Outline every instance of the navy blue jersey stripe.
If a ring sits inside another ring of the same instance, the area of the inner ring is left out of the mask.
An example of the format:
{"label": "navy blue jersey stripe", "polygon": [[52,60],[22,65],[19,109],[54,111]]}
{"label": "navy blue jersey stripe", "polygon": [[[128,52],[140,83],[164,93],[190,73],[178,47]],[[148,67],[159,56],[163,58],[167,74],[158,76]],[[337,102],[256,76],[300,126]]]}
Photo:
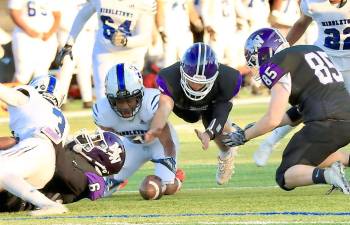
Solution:
{"label": "navy blue jersey stripe", "polygon": [[97,113],[99,112],[96,102],[93,107],[94,107]]}
{"label": "navy blue jersey stripe", "polygon": [[56,84],[56,78],[50,76],[49,83],[47,88],[47,92],[52,94],[55,88]]}
{"label": "navy blue jersey stripe", "polygon": [[151,102],[151,107],[156,99],[160,94],[158,94],[154,96]]}
{"label": "navy blue jersey stripe", "polygon": [[125,85],[124,68],[124,64],[122,63],[117,65],[117,69],[116,69],[118,81],[118,91],[124,91],[126,90]]}
{"label": "navy blue jersey stripe", "polygon": [[152,110],[155,110],[158,105],[159,105],[159,101],[155,102],[157,103],[152,107]]}

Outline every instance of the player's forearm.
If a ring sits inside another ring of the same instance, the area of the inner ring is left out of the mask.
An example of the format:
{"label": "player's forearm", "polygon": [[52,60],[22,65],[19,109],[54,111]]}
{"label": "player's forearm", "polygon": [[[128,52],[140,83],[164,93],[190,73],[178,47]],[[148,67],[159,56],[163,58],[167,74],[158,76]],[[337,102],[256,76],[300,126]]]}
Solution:
{"label": "player's forearm", "polygon": [[229,101],[225,102],[220,102],[216,104],[215,105],[214,107],[213,118],[208,127],[206,127],[206,131],[209,135],[211,140],[215,138],[216,136],[221,134],[225,124],[228,118],[228,116],[232,108],[232,103]]}
{"label": "player's forearm", "polygon": [[67,44],[72,45],[74,44],[77,37],[83,28],[85,24],[94,13],[95,11],[95,7],[90,3],[88,4],[86,4],[79,12],[76,17],[74,21],[68,37]]}
{"label": "player's forearm", "polygon": [[15,106],[19,106],[25,104],[28,100],[29,98],[22,93],[13,88],[6,87],[6,86],[0,83],[0,100],[8,105]]}
{"label": "player's forearm", "polygon": [[158,137],[158,138],[160,142],[163,146],[164,150],[164,155],[167,157],[174,157],[176,156],[176,152],[175,145],[172,139],[170,128],[167,122],[161,133]]}
{"label": "player's forearm", "polygon": [[312,20],[311,18],[304,15],[303,15],[296,21],[289,31],[286,37],[286,39],[292,47],[302,36],[305,32],[310,24],[311,24]]}
{"label": "player's forearm", "polygon": [[23,31],[28,34],[32,32],[33,30],[34,29],[30,28],[22,18],[21,16],[21,12],[20,10],[10,9],[10,15],[12,20],[15,24],[18,27]]}
{"label": "player's forearm", "polygon": [[55,33],[55,31],[56,33],[58,29],[61,21],[61,13],[59,11],[55,11],[53,12],[54,22],[50,29],[47,33],[51,35]]}

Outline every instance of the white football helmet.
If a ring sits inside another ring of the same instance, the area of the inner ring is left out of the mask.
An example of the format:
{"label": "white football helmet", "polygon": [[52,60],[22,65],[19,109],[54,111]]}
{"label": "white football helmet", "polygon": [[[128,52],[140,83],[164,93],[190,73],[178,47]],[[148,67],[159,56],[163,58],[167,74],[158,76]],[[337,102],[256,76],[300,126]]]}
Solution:
{"label": "white football helmet", "polygon": [[33,87],[46,99],[54,105],[58,107],[62,107],[61,106],[65,97],[65,93],[62,93],[62,89],[58,80],[55,76],[49,75],[45,75],[37,77],[30,81],[29,85]]}
{"label": "white football helmet", "polygon": [[[106,96],[113,110],[121,117],[128,120],[132,120],[141,107],[143,92],[144,89],[142,76],[138,69],[131,65],[125,63],[121,63],[112,67],[107,74],[106,78],[105,83]],[[122,109],[117,107],[117,102],[125,101],[129,105],[129,109]],[[136,105],[130,105],[129,101],[134,99],[134,97],[136,101]],[[125,114],[125,110],[127,111],[131,111],[133,112]]]}

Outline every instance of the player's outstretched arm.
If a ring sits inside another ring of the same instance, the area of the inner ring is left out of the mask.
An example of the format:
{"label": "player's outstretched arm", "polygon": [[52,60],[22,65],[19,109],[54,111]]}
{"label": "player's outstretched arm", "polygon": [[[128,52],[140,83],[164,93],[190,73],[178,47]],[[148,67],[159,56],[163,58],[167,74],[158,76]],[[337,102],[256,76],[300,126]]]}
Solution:
{"label": "player's outstretched arm", "polygon": [[174,102],[172,98],[166,95],[162,94],[160,94],[159,102],[159,106],[152,120],[149,131],[145,134],[145,142],[148,143],[154,140],[154,138],[158,137],[162,131],[166,124],[169,116],[172,111],[174,106]]}
{"label": "player's outstretched arm", "polygon": [[7,104],[7,105],[16,106],[22,105],[28,102],[29,98],[29,96],[27,96],[21,92],[13,88],[8,87],[0,83],[0,101],[1,101]]}
{"label": "player's outstretched arm", "polygon": [[312,21],[312,18],[303,14],[300,17],[294,24],[289,31],[286,37],[286,39],[292,47],[301,37],[305,32]]}

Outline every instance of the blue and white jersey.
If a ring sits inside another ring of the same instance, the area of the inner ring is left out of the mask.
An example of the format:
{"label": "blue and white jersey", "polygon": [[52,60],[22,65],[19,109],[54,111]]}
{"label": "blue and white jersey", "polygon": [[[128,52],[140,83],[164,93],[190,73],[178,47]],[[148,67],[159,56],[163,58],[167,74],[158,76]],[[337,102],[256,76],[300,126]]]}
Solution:
{"label": "blue and white jersey", "polygon": [[[48,32],[52,26],[54,22],[54,18],[52,12],[55,11],[59,11],[59,0],[8,0],[8,9],[19,10],[21,11],[21,17],[28,26],[38,32]],[[22,30],[18,27],[15,27],[15,31]]]}
{"label": "blue and white jersey", "polygon": [[158,89],[148,88],[144,88],[144,95],[142,101],[141,108],[135,116],[133,120],[127,120],[122,118],[114,111],[109,103],[108,99],[105,97],[96,102],[93,107],[93,116],[94,120],[97,125],[102,127],[111,128],[120,135],[125,137],[134,143],[143,143],[143,135],[149,130],[150,124],[156,111],[158,108],[160,92]]}
{"label": "blue and white jersey", "polygon": [[[113,35],[116,31],[122,32],[131,37],[139,33],[140,29],[139,25],[142,25],[142,20],[146,18],[143,16],[153,17],[156,11],[156,1],[154,0],[90,0],[96,10],[99,21],[99,28],[96,40],[106,48],[112,51],[122,50],[125,48],[115,46],[111,43],[111,39]],[[150,30],[147,32],[151,32]]]}
{"label": "blue and white jersey", "polygon": [[301,0],[301,7],[302,13],[310,17],[317,23],[318,29],[318,38],[315,43],[315,45],[321,47],[328,55],[338,57],[350,57],[350,4],[348,3],[343,6],[344,7],[339,8],[335,5],[333,5],[327,0]]}
{"label": "blue and white jersey", "polygon": [[67,120],[59,108],[53,106],[50,102],[45,99],[31,86],[24,85],[17,87],[18,90],[22,90],[22,92],[27,92],[29,96],[29,100],[26,104],[19,106],[9,106],[8,108],[10,120],[9,125],[15,137],[19,138],[21,140],[35,136],[36,136],[44,130],[47,134],[52,136],[52,138],[55,138],[55,141],[60,142],[65,140],[69,130],[69,125]]}

